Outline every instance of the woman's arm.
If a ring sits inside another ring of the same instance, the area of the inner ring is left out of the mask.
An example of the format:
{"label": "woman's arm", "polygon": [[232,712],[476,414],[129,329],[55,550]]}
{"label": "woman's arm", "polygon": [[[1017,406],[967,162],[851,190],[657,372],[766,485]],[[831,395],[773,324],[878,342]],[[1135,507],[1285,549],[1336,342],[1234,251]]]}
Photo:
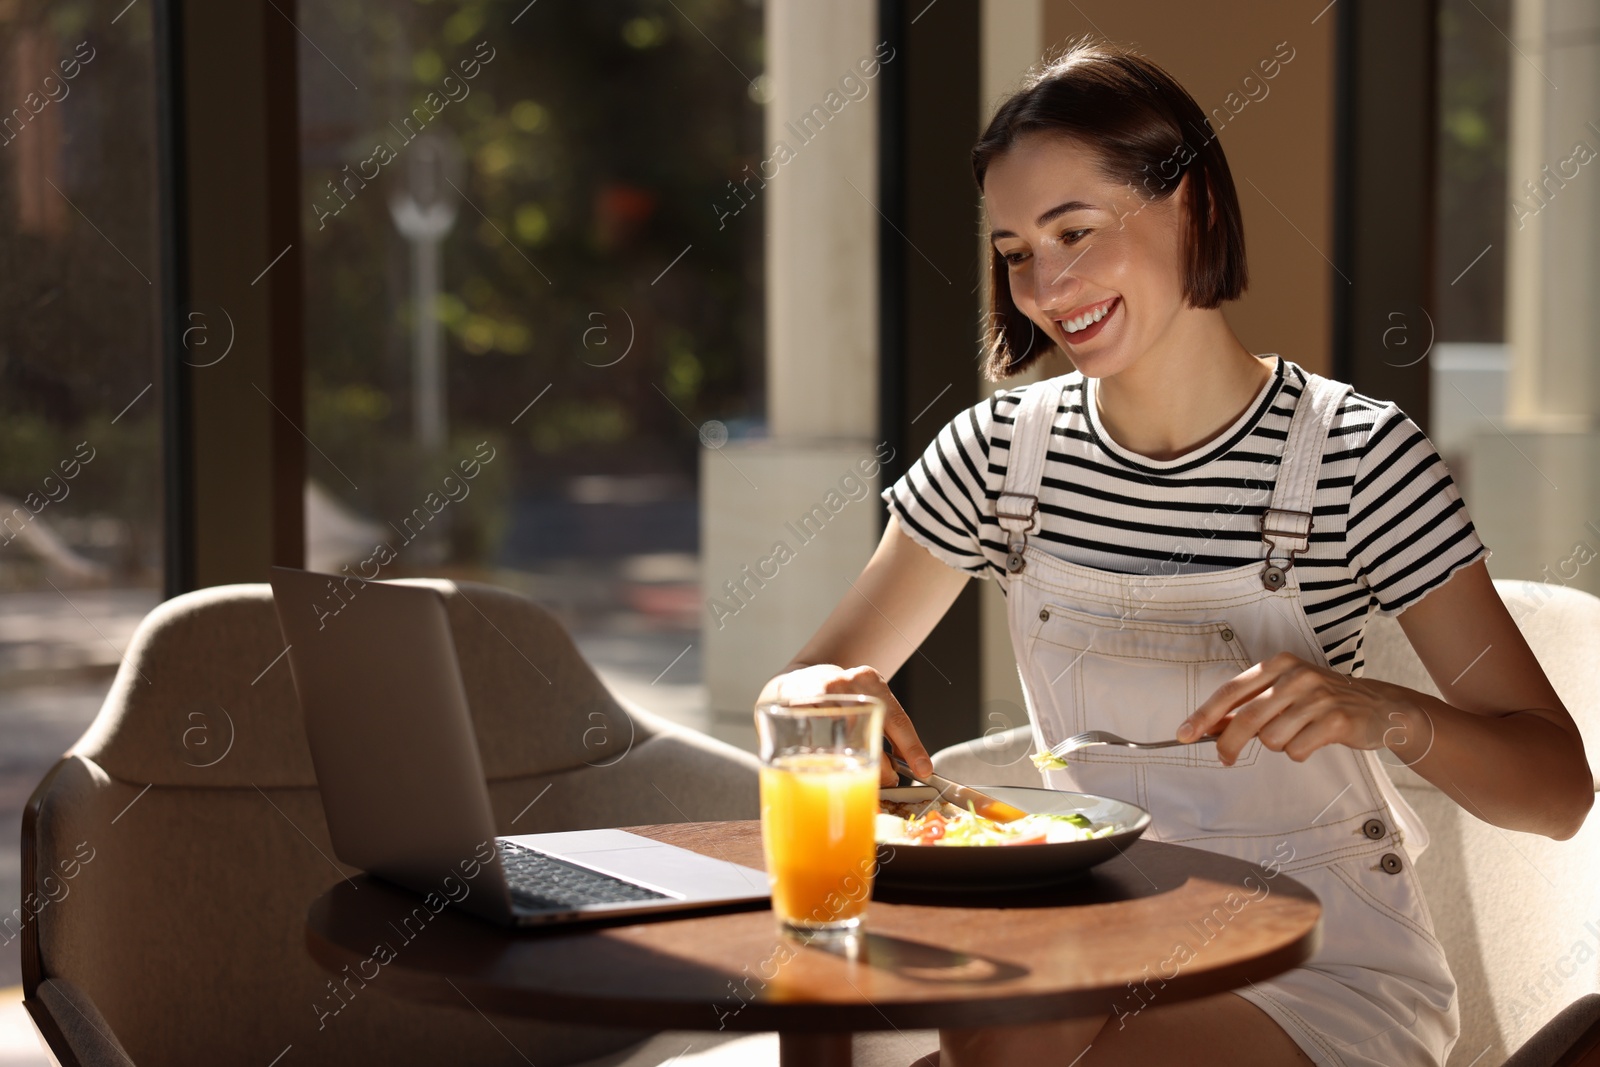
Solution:
{"label": "woman's arm", "polygon": [[1399,622],[1444,699],[1435,698],[1403,686],[1370,679],[1355,679],[1285,653],[1254,666],[1223,685],[1179,727],[1180,740],[1209,731],[1233,712],[1217,743],[1218,756],[1230,764],[1254,734],[1266,747],[1301,762],[1325,744],[1340,743],[1363,750],[1385,747],[1472,813],[1491,824],[1563,840],[1577,834],[1594,802],[1595,782],[1579,732],[1495,590],[1483,561],[1463,569],[1399,615]]}
{"label": "woman's arm", "polygon": [[[892,510],[880,543],[864,569],[821,626],[789,664],[763,688],[757,703],[785,696],[852,692],[878,696],[886,705],[885,732],[906,761],[920,773],[933,768],[907,714],[888,689],[887,680],[906,662],[950,607],[970,576],[941,562],[905,534]],[[880,778],[888,784],[898,779],[885,758],[880,767]]]}
{"label": "woman's arm", "polygon": [[1399,686],[1388,686],[1400,709],[1395,733],[1386,739],[1387,746],[1421,775],[1485,822],[1565,840],[1578,832],[1594,802],[1595,782],[1578,727],[1561,701],[1494,588],[1483,561],[1463,569],[1399,616],[1400,624],[1444,699]]}

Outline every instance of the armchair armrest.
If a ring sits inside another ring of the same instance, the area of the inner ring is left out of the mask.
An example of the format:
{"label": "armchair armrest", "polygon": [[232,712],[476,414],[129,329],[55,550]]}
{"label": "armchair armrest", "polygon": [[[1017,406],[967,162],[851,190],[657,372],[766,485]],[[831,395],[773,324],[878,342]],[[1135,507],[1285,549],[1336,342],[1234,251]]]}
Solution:
{"label": "armchair armrest", "polygon": [[[697,732],[663,725],[655,729],[616,767],[639,781],[648,780],[664,802],[671,805],[676,818],[691,820],[755,819],[759,817],[759,762],[754,755]],[[629,706],[630,713],[638,715],[637,706]],[[666,816],[664,821],[673,821],[675,816]]]}
{"label": "armchair armrest", "polygon": [[136,1067],[87,993],[63,979],[48,978],[40,982],[32,998],[25,998],[24,1005],[43,1043],[59,1067]]}
{"label": "armchair armrest", "polygon": [[1503,1067],[1597,1067],[1600,1063],[1600,994],[1591,993],[1573,1002],[1552,1018],[1505,1061]]}

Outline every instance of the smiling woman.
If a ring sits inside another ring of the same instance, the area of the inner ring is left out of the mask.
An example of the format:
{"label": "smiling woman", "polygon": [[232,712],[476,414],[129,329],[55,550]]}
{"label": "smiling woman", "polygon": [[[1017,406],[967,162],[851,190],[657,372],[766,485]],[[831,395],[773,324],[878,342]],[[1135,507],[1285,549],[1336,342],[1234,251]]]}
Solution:
{"label": "smiling woman", "polygon": [[[1000,584],[1037,750],[1089,729],[1186,744],[1154,750],[1090,749],[1043,775],[1049,788],[1134,801],[1151,813],[1151,835],[1259,863],[1287,851],[1285,868],[1323,901],[1323,942],[1313,959],[1274,978],[1199,1002],[1028,1027],[941,1032],[942,1067],[1019,1062],[1372,1065],[1443,1064],[1461,1031],[1456,985],[1412,865],[1428,843],[1428,829],[1390,781],[1381,750],[1501,826],[1563,839],[1575,834],[1594,798],[1578,731],[1489,581],[1482,544],[1447,467],[1423,432],[1395,405],[1241,344],[1221,312],[1247,285],[1243,227],[1229,167],[1216,138],[1173,154],[1207,120],[1191,97],[1153,61],[1122,48],[1084,43],[1042,66],[1000,107],[972,153],[991,233],[992,306],[985,353],[992,380],[1014,375],[1055,344],[1076,369],[1020,388],[1004,389],[954,418],[883,497],[891,513],[881,544],[850,592],[769,689],[869,693],[886,701],[885,735],[920,775],[924,749],[887,682],[974,575]],[[1363,677],[1362,640],[1373,614],[1396,616],[1443,698]]]}
{"label": "smiling woman", "polygon": [[[997,180],[1031,180],[1063,188],[1061,166],[1080,172],[1096,186],[1096,197],[1056,202],[1033,220],[1048,246],[1035,252],[1018,233],[997,223],[991,233],[989,329],[985,372],[996,381],[1025,369],[1042,353],[1035,340],[1035,318],[1026,308],[1030,293],[1012,296],[1019,282],[1059,282],[1061,271],[1087,253],[1086,238],[1126,233],[1129,221],[1149,208],[1165,218],[1173,210],[1172,198],[1181,191],[1188,210],[1179,216],[1183,242],[1183,294],[1195,308],[1209,309],[1240,296],[1248,284],[1242,218],[1227,160],[1214,136],[1204,141],[1180,168],[1172,169],[1175,147],[1184,145],[1188,131],[1207,128],[1205,113],[1161,68],[1137,57],[1107,51],[1096,61],[1063,66],[1073,76],[1042,80],[1033,92],[1016,95],[1001,108],[972,152],[974,175],[982,188],[992,167],[1002,171]],[[1098,311],[1111,318],[1118,298],[1111,294],[1105,299],[1069,307],[1052,306],[1045,312],[1063,325]],[[1171,248],[1156,247],[1143,250],[1170,260]],[[1050,339],[1078,332],[1062,326]],[[1073,338],[1080,344],[1102,331]],[[1170,227],[1150,227],[1157,237]]]}

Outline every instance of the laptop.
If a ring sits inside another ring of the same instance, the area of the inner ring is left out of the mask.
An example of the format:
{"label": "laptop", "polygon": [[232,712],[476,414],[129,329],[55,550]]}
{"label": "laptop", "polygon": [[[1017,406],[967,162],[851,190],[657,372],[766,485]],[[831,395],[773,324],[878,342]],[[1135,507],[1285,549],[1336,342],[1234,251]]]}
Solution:
{"label": "laptop", "polygon": [[434,589],[401,581],[370,581],[274,566],[271,585],[334,850],[343,862],[413,891],[432,895],[489,920],[516,926],[669,913],[766,901],[770,895],[765,873],[614,828],[498,837],[443,597]]}

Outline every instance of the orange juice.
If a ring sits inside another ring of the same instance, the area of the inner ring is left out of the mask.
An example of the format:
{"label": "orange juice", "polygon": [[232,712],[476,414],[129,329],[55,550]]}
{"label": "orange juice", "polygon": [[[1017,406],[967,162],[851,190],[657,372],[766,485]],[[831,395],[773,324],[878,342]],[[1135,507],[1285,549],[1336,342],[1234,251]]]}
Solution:
{"label": "orange juice", "polygon": [[877,807],[878,765],[845,754],[789,754],[760,769],[760,791],[764,847],[774,912],[782,923],[811,929],[848,928],[857,925],[867,905],[875,869],[874,825]]}

